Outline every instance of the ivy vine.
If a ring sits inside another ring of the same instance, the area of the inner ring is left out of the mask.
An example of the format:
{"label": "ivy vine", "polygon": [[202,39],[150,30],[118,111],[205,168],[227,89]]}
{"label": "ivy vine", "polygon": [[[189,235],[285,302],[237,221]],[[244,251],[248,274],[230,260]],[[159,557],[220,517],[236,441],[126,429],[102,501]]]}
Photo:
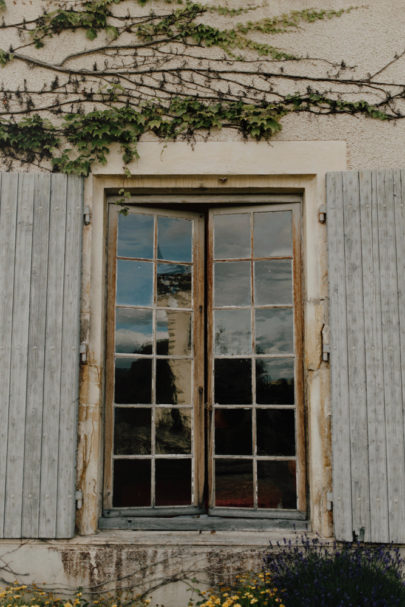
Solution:
{"label": "ivy vine", "polygon": [[[125,166],[137,157],[137,144],[144,133],[150,132],[163,140],[192,139],[198,131],[208,133],[215,129],[230,128],[238,130],[247,138],[267,141],[282,129],[282,118],[291,113],[336,114],[360,115],[381,120],[395,120],[403,117],[404,84],[380,81],[385,65],[374,75],[356,76],[353,68],[340,61],[332,62],[316,57],[297,55],[272,43],[273,36],[291,32],[321,20],[339,18],[355,9],[325,10],[305,9],[259,19],[252,18],[259,7],[255,5],[230,8],[226,5],[209,6],[188,0],[135,0],[90,0],[56,4],[57,8],[46,12],[31,20],[12,21],[13,12],[4,0],[0,0],[2,39],[9,38],[10,44],[0,50],[0,62],[5,74],[0,90],[0,154],[10,168],[15,160],[57,171],[87,175],[94,163],[106,163],[112,144],[119,144]],[[71,36],[73,50],[58,60],[50,61],[46,46]],[[14,62],[26,64],[36,76],[14,83]],[[295,67],[303,62],[310,63],[316,76],[310,76]]]}

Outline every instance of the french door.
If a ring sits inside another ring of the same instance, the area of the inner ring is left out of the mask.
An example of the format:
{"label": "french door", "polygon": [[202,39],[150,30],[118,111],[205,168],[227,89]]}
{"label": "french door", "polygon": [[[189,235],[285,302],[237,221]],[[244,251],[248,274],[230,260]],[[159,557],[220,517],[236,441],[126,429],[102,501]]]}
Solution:
{"label": "french door", "polygon": [[173,208],[136,204],[124,214],[117,205],[109,204],[106,396],[105,515],[166,516],[206,512],[226,516],[286,516],[305,511],[304,422],[302,379],[302,326],[300,240],[300,203],[269,204],[177,206]]}

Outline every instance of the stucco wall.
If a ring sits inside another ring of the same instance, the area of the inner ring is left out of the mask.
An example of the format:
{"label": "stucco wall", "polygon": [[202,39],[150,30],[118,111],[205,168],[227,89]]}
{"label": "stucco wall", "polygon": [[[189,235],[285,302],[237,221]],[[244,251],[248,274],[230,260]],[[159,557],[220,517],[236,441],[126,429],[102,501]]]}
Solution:
{"label": "stucco wall", "polygon": [[[340,75],[346,78],[365,77],[378,71],[395,57],[403,52],[403,33],[405,26],[405,13],[402,0],[371,0],[366,4],[340,17],[302,25],[297,31],[272,36],[271,43],[297,55],[323,59],[332,62],[344,61],[348,68]],[[318,116],[302,114],[286,116],[283,120],[283,130],[275,136],[275,140],[292,141],[319,140],[341,140],[347,142],[348,168],[386,168],[403,166],[405,139],[405,121],[385,122],[360,117],[342,116]],[[357,4],[347,0],[278,0],[270,3],[245,16],[240,16],[241,20],[253,19],[305,8],[332,9],[348,8]],[[22,85],[23,79],[40,87],[41,81],[53,78],[48,71],[40,68],[30,68],[18,61],[14,61],[0,70],[0,82],[13,88],[18,80]],[[59,62],[72,51],[73,34],[66,32],[49,40],[43,49],[30,51],[35,58]],[[34,17],[46,6],[54,6],[58,3],[21,0],[17,3],[9,2],[3,18],[8,22],[16,22],[23,16],[27,19]],[[324,62],[306,61],[285,65],[285,70],[300,75],[318,75],[328,70],[332,77],[336,69]],[[376,77],[380,82],[404,84],[405,55]],[[2,29],[0,40],[0,48],[8,49],[9,44],[16,45],[22,43],[11,29]],[[93,42],[87,41],[83,33],[75,33],[75,47],[90,48],[103,42],[102,34]],[[219,141],[241,138],[233,131],[213,132],[210,139]],[[291,81],[288,86],[291,92],[305,88],[305,83]],[[232,7],[245,5],[238,0],[232,0]],[[149,11],[149,6],[137,7],[137,11]],[[113,10],[126,10],[125,3]],[[215,15],[215,24],[221,24],[221,18]],[[265,35],[256,35],[258,40],[265,41]],[[226,28],[227,18],[222,18],[222,23]],[[39,170],[25,166],[22,170]]]}

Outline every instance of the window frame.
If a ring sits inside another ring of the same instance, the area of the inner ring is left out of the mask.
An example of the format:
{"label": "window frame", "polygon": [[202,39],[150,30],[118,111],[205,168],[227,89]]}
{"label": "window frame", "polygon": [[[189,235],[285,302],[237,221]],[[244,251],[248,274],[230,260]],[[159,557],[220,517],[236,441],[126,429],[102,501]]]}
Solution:
{"label": "window frame", "polygon": [[[201,204],[206,208],[207,220],[210,215],[209,209],[220,205],[224,213],[239,206],[248,207],[249,211],[262,209],[264,205],[271,206],[271,210],[291,210],[293,219],[293,261],[294,307],[295,383],[297,487],[297,500],[298,506],[296,510],[266,509],[251,510],[210,506],[206,512],[211,521],[210,526],[217,521],[219,529],[223,518],[231,517],[241,524],[249,519],[267,519],[273,528],[275,521],[303,521],[307,519],[307,495],[305,441],[305,420],[303,362],[303,332],[302,245],[302,196],[293,194],[252,194],[198,195],[185,193],[178,195],[142,195],[130,196],[124,204],[133,205],[138,209],[157,210],[169,215],[171,210],[179,208],[180,216],[186,216],[188,208]],[[157,517],[175,517],[163,519],[164,527],[177,529],[176,515],[203,515],[201,507],[160,507],[154,511],[150,508],[113,508],[108,494],[111,490],[111,476],[108,472],[107,456],[106,463],[104,481],[104,508],[100,527],[103,528],[103,520],[110,519],[106,527],[114,526],[111,519],[115,519],[117,528],[153,528]],[[213,409],[203,391],[203,373],[201,369],[195,376],[194,396],[198,412],[196,418],[201,422],[206,414],[210,415]],[[111,332],[114,333],[115,325],[112,315],[107,313],[106,404],[113,384],[111,380]],[[108,239],[108,262],[107,281],[110,286],[115,279],[115,236]],[[204,475],[201,471],[205,457],[202,447],[204,440],[200,435],[200,446],[196,460],[200,459],[197,472],[198,484],[197,495],[202,498]],[[106,447],[112,451],[112,407],[107,406],[105,415]],[[194,335],[194,344],[204,343],[204,315],[200,315]],[[204,237],[200,232],[205,230],[199,222],[198,264],[200,269]],[[115,303],[115,290],[108,287],[107,310]],[[209,364],[211,369],[213,358],[212,331],[208,329],[208,350],[211,354]],[[212,477],[212,441],[209,441],[208,455],[209,469],[208,475]],[[211,435],[211,423],[200,423],[200,431],[202,435],[205,425],[208,435]],[[114,196],[107,199],[109,209],[120,200]],[[253,528],[260,528],[264,522],[251,520],[249,525]],[[211,268],[211,244],[207,250],[207,267]],[[211,298],[208,298],[207,318],[212,319]],[[120,210],[116,206],[115,213],[108,212],[108,225]],[[208,372],[207,395],[211,394],[212,378]],[[195,517],[190,527],[186,523],[185,528],[198,528]],[[206,281],[212,285],[212,276],[208,275]],[[200,294],[203,287],[200,283],[198,288]],[[204,522],[200,520],[200,525],[204,526]]]}

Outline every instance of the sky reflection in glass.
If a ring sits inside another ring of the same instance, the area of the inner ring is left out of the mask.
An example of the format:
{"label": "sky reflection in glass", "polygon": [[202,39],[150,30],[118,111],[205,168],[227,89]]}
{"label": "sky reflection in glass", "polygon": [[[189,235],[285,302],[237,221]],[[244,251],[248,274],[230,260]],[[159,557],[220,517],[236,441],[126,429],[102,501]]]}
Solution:
{"label": "sky reflection in glass", "polygon": [[217,259],[243,258],[250,257],[251,242],[250,237],[250,214],[233,214],[219,215],[214,215],[214,257]]}
{"label": "sky reflection in glass", "polygon": [[281,212],[274,211],[270,212],[260,212],[254,213],[254,257],[279,257],[292,255],[291,211],[286,211]]}
{"label": "sky reflection in glass", "polygon": [[137,257],[151,259],[153,258],[153,247],[154,219],[152,215],[132,214],[124,215],[121,213],[118,220],[118,256],[127,257]]}
{"label": "sky reflection in glass", "polygon": [[192,221],[187,219],[167,217],[158,217],[158,248],[157,253],[158,259],[178,261],[181,262],[192,262]]}
{"label": "sky reflection in glass", "polygon": [[153,293],[153,263],[149,262],[141,262],[117,259],[117,295],[116,297],[118,305],[151,305]]}
{"label": "sky reflection in glass", "polygon": [[117,308],[116,313],[116,330],[115,339],[116,347],[115,349],[117,353],[151,353],[152,339],[152,310],[148,310],[124,308]]}

